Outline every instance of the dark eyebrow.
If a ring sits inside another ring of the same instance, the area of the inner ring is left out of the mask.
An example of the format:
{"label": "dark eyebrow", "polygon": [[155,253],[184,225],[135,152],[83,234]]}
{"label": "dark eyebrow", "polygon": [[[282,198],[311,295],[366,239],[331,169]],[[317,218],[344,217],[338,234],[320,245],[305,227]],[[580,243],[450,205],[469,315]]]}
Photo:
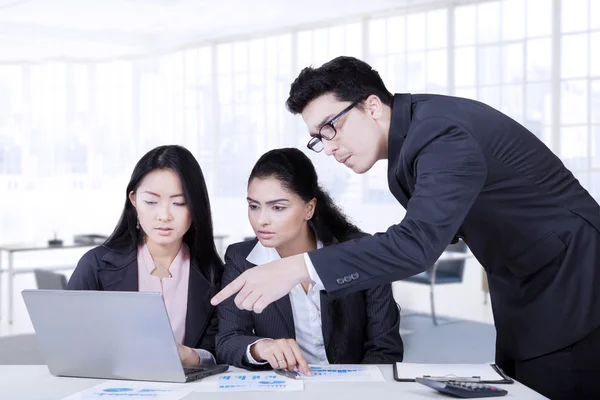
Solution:
{"label": "dark eyebrow", "polygon": [[[157,197],[159,197],[161,196],[153,192],[149,191],[145,191],[142,193],[146,193]],[[170,196],[170,198],[180,197],[184,197],[184,195],[182,194],[178,194]]]}
{"label": "dark eyebrow", "polygon": [[[332,119],[334,115],[332,114],[330,114],[325,117],[322,120],[317,126],[318,130],[319,130],[327,123]],[[317,133],[311,132],[309,130],[309,135],[312,137],[318,137],[319,135],[318,131]]]}
{"label": "dark eyebrow", "polygon": [[336,114],[330,114],[328,115],[322,119],[322,121],[316,126],[319,128],[320,128],[330,121]]}
{"label": "dark eyebrow", "polygon": [[[267,205],[270,205],[281,202],[289,202],[289,200],[284,198],[280,198],[282,199],[277,199],[269,201],[266,202]],[[261,203],[249,197],[247,197],[247,201],[248,201],[261,204]]]}

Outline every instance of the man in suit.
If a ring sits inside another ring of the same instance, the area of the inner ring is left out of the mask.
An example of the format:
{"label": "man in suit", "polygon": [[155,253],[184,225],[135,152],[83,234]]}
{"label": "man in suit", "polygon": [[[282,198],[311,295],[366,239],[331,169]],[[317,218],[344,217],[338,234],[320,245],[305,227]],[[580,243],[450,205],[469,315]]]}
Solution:
{"label": "man in suit", "polygon": [[388,181],[391,192],[406,209],[405,218],[384,233],[259,266],[241,275],[212,300],[216,302],[239,291],[235,300],[238,307],[259,312],[299,281],[321,281],[330,295],[339,295],[414,275],[429,268],[449,243],[461,237],[487,272],[497,334],[496,362],[511,376],[550,398],[600,398],[600,388],[595,381],[600,372],[600,207],[555,155],[528,130],[503,114],[479,102],[453,97],[430,95],[393,95],[388,92],[378,73],[361,60],[341,56],[317,68],[305,68],[292,85],[287,105],[291,112],[301,114],[312,136],[308,148],[331,155],[357,173],[367,172],[377,160],[388,159]]}

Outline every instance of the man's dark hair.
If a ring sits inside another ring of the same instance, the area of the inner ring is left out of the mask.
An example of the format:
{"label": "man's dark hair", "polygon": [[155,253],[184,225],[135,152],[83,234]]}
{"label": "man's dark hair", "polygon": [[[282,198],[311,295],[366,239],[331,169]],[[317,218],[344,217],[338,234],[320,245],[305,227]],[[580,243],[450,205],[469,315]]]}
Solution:
{"label": "man's dark hair", "polygon": [[289,96],[286,102],[286,106],[291,113],[298,114],[302,112],[309,102],[327,93],[333,93],[338,100],[351,102],[364,100],[371,95],[377,95],[384,104],[391,106],[394,97],[386,88],[378,72],[365,62],[353,57],[339,56],[317,68],[307,67],[302,70],[291,86]]}

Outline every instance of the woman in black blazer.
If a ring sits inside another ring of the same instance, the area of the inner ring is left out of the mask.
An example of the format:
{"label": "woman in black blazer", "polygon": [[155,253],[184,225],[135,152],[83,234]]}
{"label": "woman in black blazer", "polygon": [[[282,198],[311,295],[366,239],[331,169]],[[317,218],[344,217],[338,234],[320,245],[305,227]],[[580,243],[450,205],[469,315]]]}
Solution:
{"label": "woman in black blazer", "polygon": [[[392,295],[391,286],[388,284],[335,299],[328,298],[323,287],[300,285],[259,314],[238,309],[232,297],[219,305],[219,330],[217,336],[217,357],[219,362],[250,369],[273,368],[298,368],[305,373],[309,373],[308,364],[328,364],[391,363],[403,361],[403,345],[399,332],[400,313]],[[319,187],[316,171],[308,157],[297,148],[273,150],[263,155],[254,166],[249,179],[247,200],[249,219],[257,239],[230,245],[226,251],[223,284],[228,284],[249,268],[280,258],[302,253],[335,243],[355,239],[366,235],[348,221],[324,190]]]}
{"label": "woman in black blazer", "polygon": [[161,146],[152,150],[142,157],[135,167],[126,190],[126,201],[119,223],[112,234],[103,245],[90,250],[80,260],[68,283],[68,290],[139,291],[158,291],[162,293],[177,343],[181,361],[186,366],[214,363],[215,342],[218,320],[215,307],[210,304],[210,299],[217,291],[223,265],[214,244],[210,205],[202,170],[193,155],[186,149],[180,146]]}

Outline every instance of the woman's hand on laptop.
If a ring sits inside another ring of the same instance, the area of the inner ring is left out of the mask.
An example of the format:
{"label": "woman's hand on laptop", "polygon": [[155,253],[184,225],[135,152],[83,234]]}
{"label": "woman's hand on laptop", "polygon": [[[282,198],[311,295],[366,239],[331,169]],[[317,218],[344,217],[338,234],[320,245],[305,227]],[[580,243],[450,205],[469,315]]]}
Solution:
{"label": "woman's hand on laptop", "polygon": [[189,347],[177,343],[178,353],[183,366],[188,367],[197,366],[200,362],[200,358],[197,352],[193,349]]}
{"label": "woman's hand on laptop", "polygon": [[287,369],[291,371],[297,368],[303,375],[312,375],[311,371],[305,358],[300,348],[294,339],[280,339],[276,340],[262,340],[254,344],[250,349],[251,354],[254,359],[258,361],[267,361],[275,369]]}

